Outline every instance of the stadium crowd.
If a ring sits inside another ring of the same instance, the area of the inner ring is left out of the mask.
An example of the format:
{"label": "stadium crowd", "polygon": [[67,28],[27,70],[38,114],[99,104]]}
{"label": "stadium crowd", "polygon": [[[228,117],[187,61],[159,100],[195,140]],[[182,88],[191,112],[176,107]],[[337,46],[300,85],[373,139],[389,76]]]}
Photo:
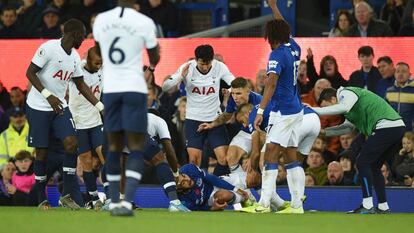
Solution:
{"label": "stadium crowd", "polygon": [[[398,154],[388,156],[387,162],[381,169],[387,186],[403,186],[414,187],[414,134],[412,129],[414,117],[414,84],[407,61],[394,61],[388,56],[376,58],[374,50],[371,46],[363,46],[354,52],[361,65],[348,77],[342,77],[335,56],[327,55],[320,60],[319,73],[315,66],[312,47],[307,49],[306,60],[301,60],[298,71],[298,84],[303,103],[312,107],[320,107],[318,100],[323,90],[331,87],[337,89],[342,86],[348,86],[364,88],[385,99],[395,111],[401,115],[406,126],[407,131],[402,140],[402,147]],[[27,147],[29,127],[26,117],[26,96],[28,91],[15,86],[8,90],[0,83],[0,195],[0,205],[35,205],[33,191],[35,187],[33,167],[33,148]],[[322,134],[316,139],[308,156],[300,159],[306,174],[306,186],[349,186],[358,185],[358,173],[355,167],[355,160],[365,140],[363,135],[356,131],[337,137],[325,138]],[[187,94],[184,84],[175,85],[167,90],[156,83],[153,75],[147,80],[148,90],[147,106],[150,112],[164,119],[168,127],[179,165],[182,166],[193,161],[186,148],[186,116]],[[29,25],[21,31],[43,38],[57,38],[61,36],[58,16],[67,19],[73,17],[69,6],[65,16],[56,8],[49,7],[42,9],[33,1],[24,1],[28,8],[21,13],[26,15],[29,9],[37,9],[32,16],[42,15],[45,24],[43,28]],[[389,36],[397,34],[397,26],[389,27],[379,21],[361,16],[368,13],[372,16],[372,9],[365,3],[357,3],[355,9],[356,24],[348,28],[346,33],[343,29],[338,29],[343,35],[364,36]],[[215,173],[218,167],[223,167],[230,163],[228,153],[224,162],[215,157],[215,151],[209,143],[204,143],[202,151],[203,156],[199,162],[201,168],[210,173]],[[246,77],[248,88],[247,94],[254,93],[263,94],[266,70],[258,70],[256,78]],[[227,112],[228,104],[236,99],[235,93],[228,84],[221,82],[220,102],[222,111]],[[234,117],[226,120],[225,129],[229,134],[228,142],[239,133],[241,126]],[[343,116],[321,116],[320,120],[322,129],[340,124],[344,121]],[[155,169],[150,167],[144,173],[142,183],[147,184],[158,183]],[[287,184],[286,172],[283,166],[284,162],[281,158],[277,184]],[[2,23],[6,25],[7,14],[11,13],[14,21],[19,11],[7,7],[2,9]],[[235,162],[247,171],[249,164],[249,155],[245,154]],[[88,10],[90,16],[83,19],[87,26],[91,17],[104,9],[98,7]],[[93,171],[98,174],[102,165],[96,155],[93,159]],[[19,38],[23,35],[18,26],[7,32],[15,35]],[[83,168],[78,164],[77,171],[79,183],[83,182]],[[59,175],[54,175],[50,182],[57,184],[60,180]],[[225,58],[215,53],[215,59],[225,63]],[[64,1],[55,0],[50,4],[63,5]],[[344,13],[348,20],[352,19],[352,14]],[[35,19],[25,20],[33,24]],[[57,37],[45,37],[46,33]],[[5,29],[2,28],[0,35],[4,35]],[[343,14],[338,13],[338,22]],[[168,76],[163,80],[170,80],[172,76]],[[145,9],[141,3],[138,9]],[[11,29],[12,23],[6,29]],[[149,67],[143,67],[144,72]],[[338,33],[333,29],[332,34]],[[102,182],[99,178],[97,182]]]}

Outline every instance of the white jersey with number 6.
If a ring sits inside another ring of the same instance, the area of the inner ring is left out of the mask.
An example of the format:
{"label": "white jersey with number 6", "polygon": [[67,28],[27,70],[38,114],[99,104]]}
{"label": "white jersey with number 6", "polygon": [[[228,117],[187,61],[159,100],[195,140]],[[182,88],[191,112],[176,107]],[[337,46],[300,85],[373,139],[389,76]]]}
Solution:
{"label": "white jersey with number 6", "polygon": [[[69,85],[69,108],[72,114],[75,123],[76,129],[89,129],[103,124],[102,123],[101,117],[98,109],[94,106],[81,94],[77,88],[75,83],[72,81]],[[87,61],[83,61],[82,67],[84,75],[84,81],[90,88],[93,93],[97,99],[100,99],[102,90],[102,79],[103,77],[101,69],[94,73],[90,73],[84,66]]]}
{"label": "white jersey with number 6", "polygon": [[142,52],[144,48],[151,49],[157,47],[156,32],[156,28],[154,22],[148,17],[131,8],[115,7],[115,8],[99,14],[95,20],[93,28],[94,39],[99,43],[103,61],[104,88],[103,93],[109,93],[132,92],[147,93],[147,87],[143,76],[142,65]]}

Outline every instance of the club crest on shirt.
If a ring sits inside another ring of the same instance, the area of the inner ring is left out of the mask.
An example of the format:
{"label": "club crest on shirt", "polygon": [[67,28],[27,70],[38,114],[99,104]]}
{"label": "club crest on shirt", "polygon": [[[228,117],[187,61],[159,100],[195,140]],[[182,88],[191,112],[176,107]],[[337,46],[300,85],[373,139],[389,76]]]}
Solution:
{"label": "club crest on shirt", "polygon": [[274,60],[269,60],[268,64],[268,68],[270,69],[278,67],[277,66],[278,62]]}
{"label": "club crest on shirt", "polygon": [[38,54],[39,57],[41,57],[45,55],[45,51],[42,47],[42,50],[41,48]]}

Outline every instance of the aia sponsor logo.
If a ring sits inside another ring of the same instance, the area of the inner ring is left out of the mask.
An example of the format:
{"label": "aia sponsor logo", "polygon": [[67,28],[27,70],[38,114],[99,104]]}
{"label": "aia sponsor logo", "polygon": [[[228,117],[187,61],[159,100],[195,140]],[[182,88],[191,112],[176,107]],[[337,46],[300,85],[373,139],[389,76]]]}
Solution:
{"label": "aia sponsor logo", "polygon": [[73,74],[73,72],[64,71],[66,72],[62,71],[64,70],[60,70],[54,74],[53,77],[53,78],[57,78],[64,81],[68,81],[72,78]]}
{"label": "aia sponsor logo", "polygon": [[216,93],[216,89],[215,91],[214,87],[194,87],[192,91],[190,92],[195,93],[202,95],[207,95]]}

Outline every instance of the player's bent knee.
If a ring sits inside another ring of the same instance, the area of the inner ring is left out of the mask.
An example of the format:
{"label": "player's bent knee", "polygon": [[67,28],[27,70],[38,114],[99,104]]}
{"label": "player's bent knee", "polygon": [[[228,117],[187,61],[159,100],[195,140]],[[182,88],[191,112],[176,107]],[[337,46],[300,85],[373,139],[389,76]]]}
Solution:
{"label": "player's bent knee", "polygon": [[235,195],[231,192],[226,190],[219,190],[221,191],[217,191],[214,195],[214,198],[220,203],[229,202],[233,200],[234,196]]}

